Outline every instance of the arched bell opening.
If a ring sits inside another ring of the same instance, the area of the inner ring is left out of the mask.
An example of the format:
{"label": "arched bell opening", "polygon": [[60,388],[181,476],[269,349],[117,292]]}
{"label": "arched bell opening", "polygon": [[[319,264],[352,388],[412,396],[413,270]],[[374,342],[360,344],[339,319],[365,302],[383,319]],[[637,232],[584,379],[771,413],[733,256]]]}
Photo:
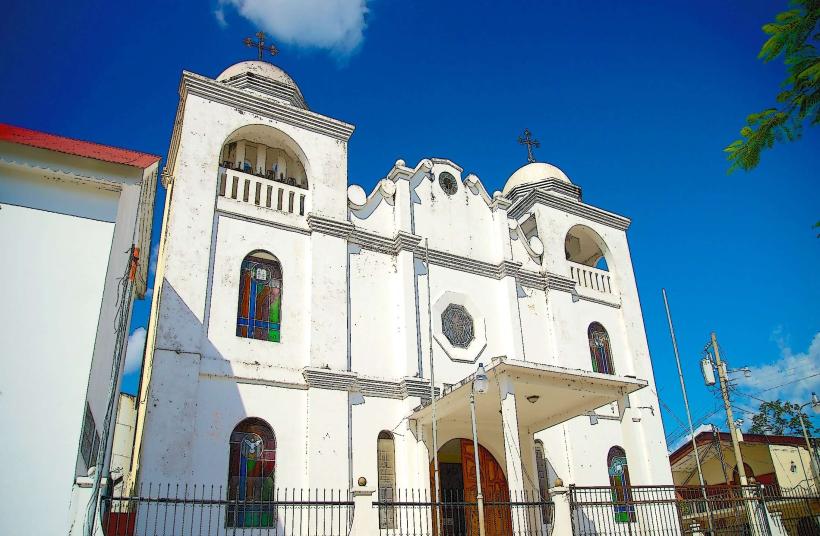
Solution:
{"label": "arched bell opening", "polygon": [[309,189],[308,172],[304,153],[294,140],[279,130],[265,125],[246,125],[236,130],[227,137],[220,150],[219,163],[221,168],[233,170],[304,189]]}

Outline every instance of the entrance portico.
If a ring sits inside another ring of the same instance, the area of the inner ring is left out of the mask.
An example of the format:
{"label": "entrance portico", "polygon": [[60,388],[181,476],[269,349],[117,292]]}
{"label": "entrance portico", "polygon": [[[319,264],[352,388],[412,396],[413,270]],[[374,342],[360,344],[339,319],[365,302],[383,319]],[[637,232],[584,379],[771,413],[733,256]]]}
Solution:
{"label": "entrance portico", "polygon": [[[535,433],[614,402],[618,402],[619,412],[623,415],[627,395],[647,385],[645,380],[501,358],[494,358],[486,371],[490,386],[487,392],[476,396],[476,427],[481,448],[497,460],[504,472],[508,493],[538,492],[538,482],[533,453]],[[436,402],[437,447],[442,447],[453,439],[472,437],[469,403],[473,374],[458,383],[447,388]],[[434,448],[432,443],[433,410],[432,403],[428,402],[416,409],[410,417],[411,422],[415,421],[416,438],[426,443],[432,464]],[[527,528],[518,525],[527,521],[513,517],[512,521],[514,534]],[[468,490],[468,483],[462,482],[464,489]],[[442,480],[441,489],[446,489]]]}

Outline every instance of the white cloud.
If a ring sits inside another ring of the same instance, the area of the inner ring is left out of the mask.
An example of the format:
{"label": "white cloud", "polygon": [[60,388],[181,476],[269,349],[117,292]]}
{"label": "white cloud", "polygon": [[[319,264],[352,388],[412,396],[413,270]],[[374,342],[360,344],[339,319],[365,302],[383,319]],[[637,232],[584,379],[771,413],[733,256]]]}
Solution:
{"label": "white cloud", "polygon": [[[780,400],[803,404],[809,400],[812,392],[820,392],[820,332],[816,333],[806,351],[795,353],[780,333],[776,332],[774,336],[780,347],[781,354],[779,358],[760,366],[749,367],[751,371],[751,377],[737,378],[738,387],[744,391],[766,400]],[[754,401],[754,409],[759,405],[759,401]]]}
{"label": "white cloud", "polygon": [[132,332],[128,337],[124,368],[124,373],[128,374],[139,370],[141,366],[145,345],[147,332],[145,328],[139,327]]}
{"label": "white cloud", "polygon": [[220,5],[214,14],[221,25],[226,25],[225,6],[231,6],[244,18],[253,23],[273,37],[274,41],[310,48],[316,48],[328,50],[339,56],[347,56],[356,51],[363,41],[368,11],[367,4],[369,0],[220,0]]}
{"label": "white cloud", "polygon": [[157,266],[158,258],[158,243],[156,243],[151,246],[150,250],[149,261],[149,275],[151,276],[155,275]]}

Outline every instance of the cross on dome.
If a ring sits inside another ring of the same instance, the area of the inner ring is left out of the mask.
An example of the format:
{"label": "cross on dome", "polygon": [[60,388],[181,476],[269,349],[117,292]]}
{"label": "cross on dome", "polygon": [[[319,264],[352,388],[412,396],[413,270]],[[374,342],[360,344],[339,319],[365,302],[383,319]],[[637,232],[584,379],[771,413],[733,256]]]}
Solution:
{"label": "cross on dome", "polygon": [[257,48],[258,52],[258,60],[262,62],[265,51],[269,53],[273,56],[277,55],[279,51],[275,45],[265,46],[266,33],[260,31],[255,34],[257,39],[256,41],[249,37],[244,40],[245,45],[251,48]]}
{"label": "cross on dome", "polygon": [[531,133],[528,129],[524,129],[524,136],[519,136],[518,143],[527,146],[528,158],[528,162],[531,163],[536,162],[533,152],[533,148],[537,148],[540,147],[540,143],[537,139],[532,139]]}

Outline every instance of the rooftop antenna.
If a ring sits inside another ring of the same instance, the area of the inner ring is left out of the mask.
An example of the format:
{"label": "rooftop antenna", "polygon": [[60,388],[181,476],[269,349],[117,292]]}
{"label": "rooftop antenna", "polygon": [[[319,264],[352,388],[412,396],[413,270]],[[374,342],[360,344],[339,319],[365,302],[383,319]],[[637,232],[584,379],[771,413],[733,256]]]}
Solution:
{"label": "rooftop antenna", "polygon": [[255,35],[257,39],[255,40],[250,37],[245,38],[244,42],[247,47],[258,49],[258,61],[264,61],[264,55],[267,51],[272,56],[277,55],[279,51],[275,45],[266,46],[265,41],[267,36],[264,32],[258,31]]}

